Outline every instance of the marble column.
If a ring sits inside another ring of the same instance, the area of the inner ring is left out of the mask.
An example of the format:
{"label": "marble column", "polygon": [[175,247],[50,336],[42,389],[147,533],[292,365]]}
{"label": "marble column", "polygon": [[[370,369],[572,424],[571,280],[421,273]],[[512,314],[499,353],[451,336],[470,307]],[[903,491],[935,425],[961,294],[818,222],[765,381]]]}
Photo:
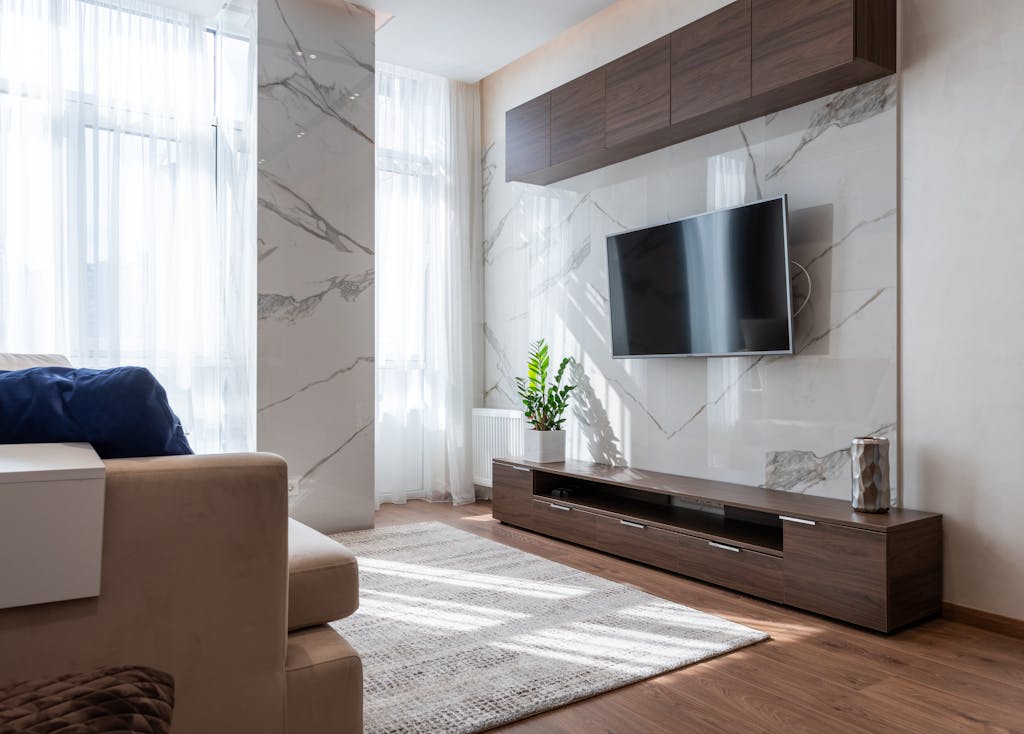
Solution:
{"label": "marble column", "polygon": [[281,454],[288,461],[291,516],[324,531],[369,527],[373,521],[374,441],[374,20],[371,11],[349,3],[308,0],[259,0],[258,365],[258,449]]}

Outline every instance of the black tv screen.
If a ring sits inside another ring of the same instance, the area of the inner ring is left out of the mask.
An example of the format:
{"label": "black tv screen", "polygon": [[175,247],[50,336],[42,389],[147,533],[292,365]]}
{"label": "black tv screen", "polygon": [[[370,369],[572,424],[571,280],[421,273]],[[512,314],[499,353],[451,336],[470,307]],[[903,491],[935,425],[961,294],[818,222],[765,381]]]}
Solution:
{"label": "black tv screen", "polygon": [[787,198],[781,197],[707,213],[670,223],[609,236],[607,240],[612,347],[614,357],[691,356],[720,356],[742,354],[792,354],[792,321],[787,228]]}

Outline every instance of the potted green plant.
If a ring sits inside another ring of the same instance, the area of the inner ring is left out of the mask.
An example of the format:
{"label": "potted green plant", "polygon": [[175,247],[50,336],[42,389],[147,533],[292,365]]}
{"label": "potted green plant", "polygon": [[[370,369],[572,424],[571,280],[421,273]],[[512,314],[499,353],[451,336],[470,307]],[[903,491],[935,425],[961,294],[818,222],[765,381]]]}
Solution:
{"label": "potted green plant", "polygon": [[527,368],[527,377],[517,377],[515,382],[525,409],[525,417],[528,425],[525,431],[524,459],[540,463],[560,462],[565,460],[565,433],[562,429],[570,395],[576,385],[561,385],[565,370],[572,361],[570,357],[563,358],[554,376],[553,381],[549,382],[549,371],[550,361],[548,347],[542,339],[531,344]]}

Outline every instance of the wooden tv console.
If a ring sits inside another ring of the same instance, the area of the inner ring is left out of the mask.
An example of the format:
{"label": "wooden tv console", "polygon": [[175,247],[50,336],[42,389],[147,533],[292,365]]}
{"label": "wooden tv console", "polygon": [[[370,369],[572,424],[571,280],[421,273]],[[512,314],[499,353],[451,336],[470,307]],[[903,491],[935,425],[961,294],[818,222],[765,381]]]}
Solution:
{"label": "wooden tv console", "polygon": [[[883,514],[856,513],[846,501],[579,461],[540,464],[517,459],[496,459],[493,463],[493,516],[499,521],[885,633],[941,612],[942,582],[942,516],[903,508]],[[552,491],[568,488],[569,497],[553,497]]]}

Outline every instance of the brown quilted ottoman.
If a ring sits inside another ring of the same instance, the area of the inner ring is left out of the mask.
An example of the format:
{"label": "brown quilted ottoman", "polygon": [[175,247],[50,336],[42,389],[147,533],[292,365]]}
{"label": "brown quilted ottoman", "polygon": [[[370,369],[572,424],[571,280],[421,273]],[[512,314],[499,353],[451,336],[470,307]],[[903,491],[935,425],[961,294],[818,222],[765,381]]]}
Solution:
{"label": "brown quilted ottoman", "polygon": [[19,682],[0,690],[0,734],[166,734],[170,730],[174,693],[173,676],[158,670],[139,666],[103,667],[93,671]]}

